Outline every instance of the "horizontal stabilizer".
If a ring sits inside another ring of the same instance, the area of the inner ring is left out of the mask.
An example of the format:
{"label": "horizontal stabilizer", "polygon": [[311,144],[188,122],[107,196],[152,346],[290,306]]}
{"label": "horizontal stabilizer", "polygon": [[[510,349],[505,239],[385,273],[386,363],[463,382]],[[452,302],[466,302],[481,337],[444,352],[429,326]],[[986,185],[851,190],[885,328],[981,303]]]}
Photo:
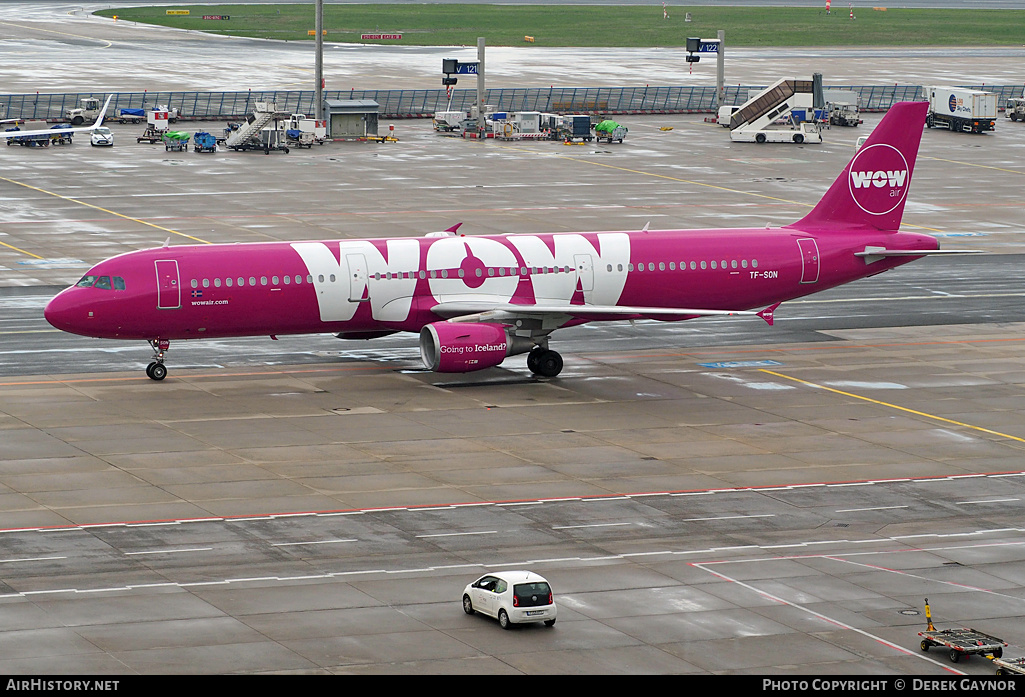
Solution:
{"label": "horizontal stabilizer", "polygon": [[985,253],[985,250],[951,250],[947,249],[925,250],[890,250],[880,247],[873,247],[869,246],[863,251],[854,253],[855,257],[863,257],[867,265],[888,257],[913,257]]}

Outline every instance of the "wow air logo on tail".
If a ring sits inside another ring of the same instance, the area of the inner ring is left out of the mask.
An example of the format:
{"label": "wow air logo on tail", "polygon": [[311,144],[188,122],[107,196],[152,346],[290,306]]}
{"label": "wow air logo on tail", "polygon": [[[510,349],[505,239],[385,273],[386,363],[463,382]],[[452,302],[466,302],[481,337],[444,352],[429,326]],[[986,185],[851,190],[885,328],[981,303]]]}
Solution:
{"label": "wow air logo on tail", "polygon": [[885,144],[876,144],[860,150],[851,163],[849,171],[849,182],[850,192],[855,203],[865,212],[874,215],[883,215],[891,212],[903,201],[907,193],[910,178],[908,164],[901,152],[893,146]]}

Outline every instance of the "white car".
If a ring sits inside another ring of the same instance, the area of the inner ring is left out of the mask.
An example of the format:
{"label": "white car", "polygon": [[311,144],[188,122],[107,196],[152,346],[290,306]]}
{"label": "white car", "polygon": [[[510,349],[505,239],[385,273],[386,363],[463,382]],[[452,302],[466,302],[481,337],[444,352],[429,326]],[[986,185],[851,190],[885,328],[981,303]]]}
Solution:
{"label": "white car", "polygon": [[478,612],[497,618],[502,628],[509,629],[513,624],[541,622],[550,627],[556,623],[557,611],[552,590],[546,579],[530,571],[505,571],[486,574],[464,588],[462,599],[463,611],[470,615]]}
{"label": "white car", "polygon": [[109,128],[101,126],[92,131],[90,135],[90,142],[92,146],[112,146],[114,142],[113,135]]}

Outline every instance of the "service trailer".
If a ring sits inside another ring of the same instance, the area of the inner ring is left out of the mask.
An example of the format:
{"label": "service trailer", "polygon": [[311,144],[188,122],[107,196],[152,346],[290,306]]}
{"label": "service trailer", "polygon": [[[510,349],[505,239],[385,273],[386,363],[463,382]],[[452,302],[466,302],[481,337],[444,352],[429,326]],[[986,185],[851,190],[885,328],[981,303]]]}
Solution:
{"label": "service trailer", "polygon": [[997,113],[997,96],[992,93],[955,87],[925,86],[923,88],[929,107],[926,118],[926,124],[929,128],[944,126],[953,131],[980,133],[995,128]]}

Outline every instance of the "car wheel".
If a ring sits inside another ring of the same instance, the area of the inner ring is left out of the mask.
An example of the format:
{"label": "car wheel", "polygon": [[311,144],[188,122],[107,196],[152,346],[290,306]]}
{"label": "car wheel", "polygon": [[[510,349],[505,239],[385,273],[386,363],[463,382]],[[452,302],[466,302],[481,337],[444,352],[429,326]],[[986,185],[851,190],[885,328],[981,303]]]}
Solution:
{"label": "car wheel", "polygon": [[472,616],[475,612],[474,608],[473,608],[471,599],[469,595],[464,594],[462,601],[462,606],[465,613]]}
{"label": "car wheel", "polygon": [[500,609],[498,616],[499,625],[504,629],[511,629],[512,625],[507,613],[504,609]]}
{"label": "car wheel", "polygon": [[552,619],[548,620],[544,621],[545,626],[550,627],[554,626],[556,622],[556,619]]}

